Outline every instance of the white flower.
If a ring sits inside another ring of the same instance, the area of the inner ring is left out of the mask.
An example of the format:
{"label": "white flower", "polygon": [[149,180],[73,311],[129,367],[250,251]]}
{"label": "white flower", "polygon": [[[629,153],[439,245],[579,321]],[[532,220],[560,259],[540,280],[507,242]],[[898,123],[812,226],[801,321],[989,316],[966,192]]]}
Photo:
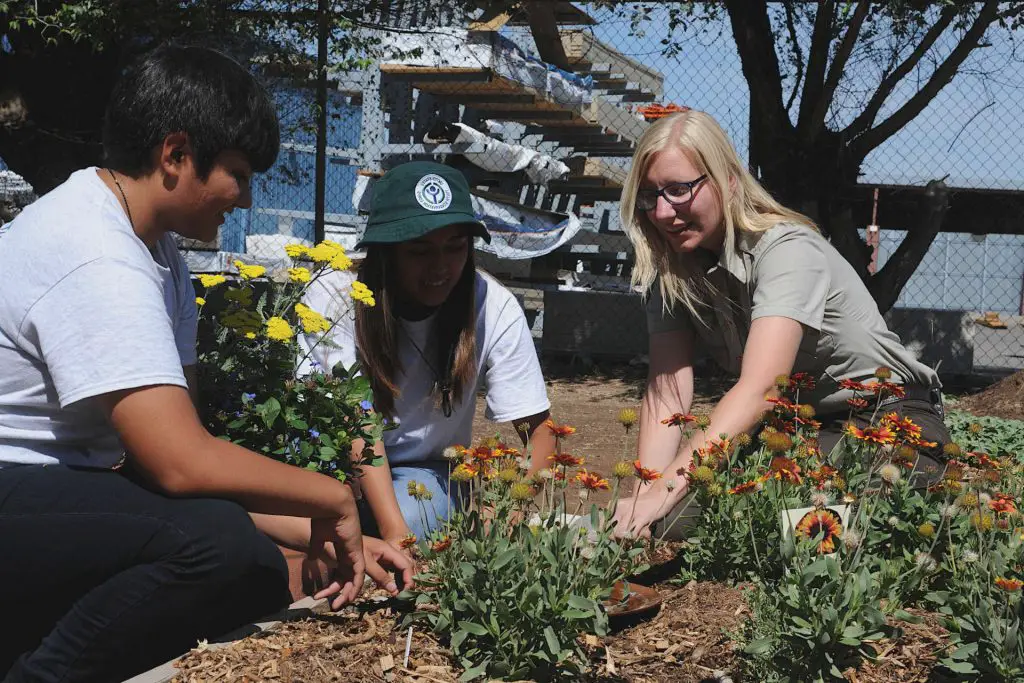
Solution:
{"label": "white flower", "polygon": [[590,560],[596,556],[596,552],[593,546],[588,546],[581,547],[580,551],[580,555],[585,559]]}
{"label": "white flower", "polygon": [[325,398],[329,399],[333,399],[334,397],[332,392],[328,392],[326,393],[325,394]]}
{"label": "white flower", "polygon": [[676,487],[676,481],[673,479],[669,480],[668,479],[665,483],[666,488],[669,492],[673,491]]}
{"label": "white flower", "polygon": [[828,506],[830,502],[830,498],[828,494],[822,491],[816,491],[811,494],[810,500],[813,507],[820,509]]}
{"label": "white flower", "polygon": [[842,540],[847,550],[854,550],[859,547],[863,539],[863,537],[861,533],[853,529],[846,529],[842,535]]}
{"label": "white flower", "polygon": [[888,484],[893,485],[897,483],[902,479],[902,475],[898,466],[892,463],[888,463],[879,468],[879,476]]}
{"label": "white flower", "polygon": [[935,570],[937,566],[935,559],[928,553],[924,552],[920,552],[915,555],[914,560],[917,567],[925,572],[931,572]]}
{"label": "white flower", "polygon": [[957,514],[958,510],[957,506],[950,504],[944,503],[939,505],[938,510],[941,517],[945,519],[949,519],[953,517]]}
{"label": "white flower", "polygon": [[889,517],[887,521],[890,526],[898,526],[900,521],[898,517],[895,515],[893,515]]}
{"label": "white flower", "polygon": [[742,520],[744,517],[743,512],[739,510],[737,510],[732,513],[733,520],[738,521]]}
{"label": "white flower", "polygon": [[962,562],[970,564],[978,561],[979,557],[978,553],[972,550],[968,549],[964,549],[961,553],[961,558]]}
{"label": "white flower", "polygon": [[554,475],[550,469],[544,469],[539,471],[539,476],[543,479],[552,479]]}
{"label": "white flower", "polygon": [[983,507],[987,507],[990,502],[991,502],[992,498],[989,494],[985,492],[981,492],[978,495],[979,506]]}
{"label": "white flower", "polygon": [[529,471],[530,461],[526,456],[518,456],[515,460],[517,466],[519,470],[525,471]]}
{"label": "white flower", "polygon": [[448,446],[443,451],[443,458],[450,462],[457,462],[462,459],[462,455],[459,450],[453,446]]}

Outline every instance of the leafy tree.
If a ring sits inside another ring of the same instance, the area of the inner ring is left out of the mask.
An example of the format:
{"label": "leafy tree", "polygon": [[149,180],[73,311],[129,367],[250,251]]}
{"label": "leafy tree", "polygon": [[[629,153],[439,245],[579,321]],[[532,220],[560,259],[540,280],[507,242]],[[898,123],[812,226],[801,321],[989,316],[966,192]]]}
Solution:
{"label": "leafy tree", "polygon": [[867,270],[871,253],[860,236],[853,217],[854,191],[865,158],[911,122],[964,70],[973,51],[995,39],[1012,40],[1024,12],[1023,2],[930,0],[896,0],[872,2],[730,0],[707,2],[626,3],[607,0],[596,4],[613,7],[620,15],[629,17],[634,31],[646,30],[658,4],[667,10],[665,53],[678,54],[685,39],[696,33],[730,28],[750,92],[750,161],[765,184],[784,202],[813,216],[834,244],[864,278],[883,312],[892,306],[938,232],[947,204],[947,191],[943,182],[934,180],[925,191],[919,221],[884,267],[872,277]]}

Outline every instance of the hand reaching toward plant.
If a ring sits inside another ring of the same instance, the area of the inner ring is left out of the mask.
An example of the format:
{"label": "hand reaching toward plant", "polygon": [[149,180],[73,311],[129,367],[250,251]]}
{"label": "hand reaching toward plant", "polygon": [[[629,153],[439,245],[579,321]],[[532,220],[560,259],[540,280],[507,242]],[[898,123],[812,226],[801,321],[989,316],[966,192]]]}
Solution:
{"label": "hand reaching toward plant", "polygon": [[364,583],[366,564],[363,553],[363,541],[354,501],[349,497],[346,514],[335,518],[317,518],[311,520],[310,548],[318,548],[330,543],[333,547],[337,565],[332,574],[332,582],[313,597],[317,599],[335,596],[330,605],[335,611],[345,604],[354,600],[361,591]]}
{"label": "hand reaching toward plant", "polygon": [[619,499],[613,518],[615,525],[615,536],[619,538],[628,537],[649,537],[651,525],[668,514],[676,504],[686,493],[688,488],[683,477],[683,486],[673,485],[670,489],[662,479],[644,486],[636,496]]}

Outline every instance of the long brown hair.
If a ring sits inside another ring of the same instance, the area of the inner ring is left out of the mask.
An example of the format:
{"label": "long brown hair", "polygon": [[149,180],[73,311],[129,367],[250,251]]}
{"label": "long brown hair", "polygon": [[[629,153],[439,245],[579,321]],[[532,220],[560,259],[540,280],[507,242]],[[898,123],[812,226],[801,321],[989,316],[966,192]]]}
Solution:
{"label": "long brown hair", "polygon": [[[394,272],[394,251],[391,245],[367,245],[367,254],[358,271],[359,280],[368,286],[377,300],[377,306],[357,306],[355,316],[357,355],[364,376],[369,379],[373,393],[375,411],[393,419],[396,400],[400,393],[397,383],[398,374],[403,371],[399,351],[400,324],[394,312],[397,284]],[[476,374],[476,271],[473,256],[473,247],[470,243],[465,268],[452,291],[437,311],[432,334],[436,342],[433,367],[441,371],[444,376],[435,378],[438,382],[434,388],[435,400],[441,401],[439,385],[445,382],[452,388],[454,402],[458,403],[467,398],[467,391],[471,391]]]}

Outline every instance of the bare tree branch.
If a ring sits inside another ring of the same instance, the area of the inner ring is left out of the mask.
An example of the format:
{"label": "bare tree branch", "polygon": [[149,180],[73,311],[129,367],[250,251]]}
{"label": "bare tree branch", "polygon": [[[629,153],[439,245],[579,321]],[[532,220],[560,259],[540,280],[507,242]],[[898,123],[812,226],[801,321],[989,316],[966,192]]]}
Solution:
{"label": "bare tree branch", "polygon": [[807,129],[803,131],[798,130],[798,134],[806,135],[807,140],[812,141],[819,135],[825,124],[825,119],[837,88],[842,78],[846,65],[860,34],[861,29],[870,9],[871,0],[859,0],[831,65],[822,91],[807,122]]}
{"label": "bare tree branch", "polygon": [[835,3],[831,0],[819,0],[813,29],[804,88],[802,93],[797,127],[798,131],[806,130],[809,126],[810,119],[823,90],[835,14]]}
{"label": "bare tree branch", "polygon": [[804,74],[804,66],[803,54],[800,48],[798,36],[795,23],[795,14],[792,0],[787,0],[783,3],[785,13],[787,29],[789,33],[790,45],[795,64],[796,71],[790,95],[786,102],[785,106],[786,112],[790,111],[797,95],[799,91]]}
{"label": "bare tree branch", "polygon": [[960,66],[976,47],[990,26],[997,18],[999,4],[998,0],[987,1],[962,39],[932,74],[928,81],[902,106],[887,119],[859,137],[852,143],[858,155],[865,155],[897,132],[920,113],[955,76]]}
{"label": "bare tree branch", "polygon": [[953,5],[946,5],[935,24],[930,27],[921,41],[906,59],[888,74],[881,82],[862,112],[843,130],[844,138],[852,139],[872,126],[879,111],[898,83],[913,70],[955,18],[959,8]]}

